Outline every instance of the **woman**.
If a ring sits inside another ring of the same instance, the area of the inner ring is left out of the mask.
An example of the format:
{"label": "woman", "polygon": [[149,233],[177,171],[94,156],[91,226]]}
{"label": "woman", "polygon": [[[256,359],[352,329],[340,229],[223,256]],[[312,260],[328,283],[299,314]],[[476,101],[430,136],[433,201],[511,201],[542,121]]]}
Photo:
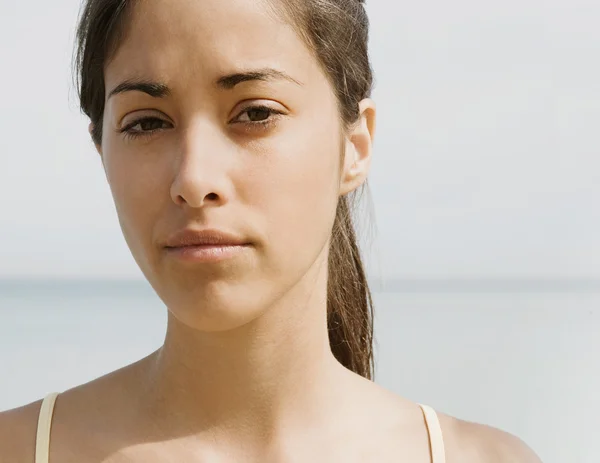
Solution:
{"label": "woman", "polygon": [[359,0],[158,0],[139,2],[120,0],[87,0],[79,27],[78,71],[81,108],[91,119],[90,132],[103,164],[126,240],[138,265],[168,309],[168,325],[164,345],[145,359],[83,385],[0,415],[1,461],[13,462],[315,462],[539,462],[533,452],[518,438],[491,427],[462,421],[399,397],[372,382],[372,333],[371,300],[350,217],[352,195],[364,185],[371,160],[376,108],[369,98],[372,80],[367,51],[368,19]]}

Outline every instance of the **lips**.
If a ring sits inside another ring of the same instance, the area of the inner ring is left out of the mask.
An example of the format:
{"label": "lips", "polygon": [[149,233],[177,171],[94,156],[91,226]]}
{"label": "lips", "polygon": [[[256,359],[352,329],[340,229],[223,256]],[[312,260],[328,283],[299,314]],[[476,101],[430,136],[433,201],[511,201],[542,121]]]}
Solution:
{"label": "lips", "polygon": [[216,264],[246,255],[251,244],[244,238],[238,235],[221,230],[213,229],[209,229],[197,230],[189,228],[177,232],[170,236],[164,244],[164,248],[168,256],[188,265],[199,265]]}
{"label": "lips", "polygon": [[168,237],[165,243],[165,248],[179,248],[197,246],[241,246],[250,244],[247,240],[240,236],[223,230],[213,229],[204,229],[200,230],[196,229],[186,228],[175,233]]}

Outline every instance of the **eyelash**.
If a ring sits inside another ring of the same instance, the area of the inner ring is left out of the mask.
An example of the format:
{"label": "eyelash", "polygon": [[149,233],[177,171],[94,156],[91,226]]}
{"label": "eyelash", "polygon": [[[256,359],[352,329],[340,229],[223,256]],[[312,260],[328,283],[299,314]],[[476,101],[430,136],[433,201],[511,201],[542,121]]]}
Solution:
{"label": "eyelash", "polygon": [[[155,129],[144,131],[131,131],[132,128],[141,123],[149,121],[160,121],[167,124],[165,120],[152,116],[145,116],[133,121],[124,127],[118,130],[118,132],[124,134],[125,137],[131,139],[150,136],[163,129]],[[233,122],[237,124],[246,124],[245,131],[251,131],[256,129],[263,130],[267,129],[277,121],[277,118],[269,117],[268,118],[260,121],[238,122]],[[267,111],[270,116],[278,116],[284,114],[283,112],[264,105],[256,105],[245,108],[237,117],[238,118],[243,114],[252,111]]]}

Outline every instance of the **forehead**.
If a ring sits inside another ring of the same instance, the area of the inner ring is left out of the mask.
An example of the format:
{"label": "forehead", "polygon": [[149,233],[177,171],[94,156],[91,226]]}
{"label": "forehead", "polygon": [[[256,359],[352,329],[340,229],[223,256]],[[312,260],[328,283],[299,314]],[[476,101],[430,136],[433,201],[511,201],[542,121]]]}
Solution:
{"label": "forehead", "polygon": [[283,20],[283,16],[276,14],[271,3],[266,0],[142,0],[135,3],[125,27],[123,38],[105,70],[106,85],[107,89],[132,76],[161,78],[166,81],[193,81],[195,85],[211,82],[216,76],[244,69],[267,68],[280,69],[305,84],[322,83],[325,78],[316,59],[291,25]]}

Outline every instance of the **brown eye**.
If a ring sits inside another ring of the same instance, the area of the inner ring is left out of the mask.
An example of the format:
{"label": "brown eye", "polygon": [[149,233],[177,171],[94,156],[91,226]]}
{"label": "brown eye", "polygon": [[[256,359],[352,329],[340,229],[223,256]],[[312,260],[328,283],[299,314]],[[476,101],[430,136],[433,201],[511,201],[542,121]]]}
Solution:
{"label": "brown eye", "polygon": [[134,122],[127,127],[127,131],[128,130],[135,132],[144,132],[153,131],[162,128],[162,125],[166,123],[166,122],[160,119],[152,117],[148,117],[146,118],[140,119]]}
{"label": "brown eye", "polygon": [[263,105],[259,105],[257,106],[252,106],[244,109],[234,121],[234,122],[238,123],[253,124],[264,124],[271,121],[277,117],[274,117],[280,115],[284,114],[280,111]]}
{"label": "brown eye", "polygon": [[270,109],[266,108],[252,108],[246,111],[247,115],[248,113],[248,118],[253,122],[262,121],[268,118],[270,115],[272,111]]}
{"label": "brown eye", "polygon": [[147,119],[141,120],[141,121],[133,127],[139,126],[140,127],[139,131],[150,131],[158,129],[164,124],[164,121],[163,121],[159,119],[149,118]]}
{"label": "brown eye", "polygon": [[161,119],[154,117],[143,117],[132,122],[122,129],[120,131],[129,137],[137,137],[146,135],[150,135],[164,128],[163,125],[169,125],[169,123]]}

